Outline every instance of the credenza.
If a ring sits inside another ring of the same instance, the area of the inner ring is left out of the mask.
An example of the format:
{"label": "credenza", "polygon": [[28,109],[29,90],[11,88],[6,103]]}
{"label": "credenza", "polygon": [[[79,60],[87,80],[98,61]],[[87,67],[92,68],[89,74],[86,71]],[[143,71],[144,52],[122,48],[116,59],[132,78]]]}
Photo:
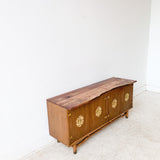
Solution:
{"label": "credenza", "polygon": [[137,81],[113,77],[90,85],[85,87],[81,88],[47,99],[48,120],[49,124],[49,131],[50,135],[57,139],[57,142],[61,142],[69,147],[72,146],[73,148],[73,153],[77,153],[77,147],[84,142],[91,136],[120,117],[124,116],[128,119],[128,111],[132,108],[133,104],[133,84]]}

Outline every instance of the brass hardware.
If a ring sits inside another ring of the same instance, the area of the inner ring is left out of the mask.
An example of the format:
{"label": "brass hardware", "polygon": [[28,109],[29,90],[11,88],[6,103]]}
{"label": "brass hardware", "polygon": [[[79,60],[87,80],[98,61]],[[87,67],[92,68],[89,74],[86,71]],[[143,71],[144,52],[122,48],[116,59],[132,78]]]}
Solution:
{"label": "brass hardware", "polygon": [[110,117],[111,116],[107,115],[104,117],[106,119]]}
{"label": "brass hardware", "polygon": [[109,117],[107,116],[103,117],[106,119]]}
{"label": "brass hardware", "polygon": [[76,120],[76,125],[77,127],[81,127],[83,125],[84,121],[84,118],[81,114]]}
{"label": "brass hardware", "polygon": [[127,102],[129,99],[129,93],[126,93],[125,96],[125,101]]}
{"label": "brass hardware", "polygon": [[114,110],[117,106],[117,102],[118,102],[116,98],[112,101],[112,108],[114,108]]}
{"label": "brass hardware", "polygon": [[99,117],[100,117],[100,116],[102,113],[102,108],[99,106],[98,106],[95,112],[96,116]]}
{"label": "brass hardware", "polygon": [[70,136],[70,140],[71,139],[74,137]]}
{"label": "brass hardware", "polygon": [[71,113],[69,113],[68,116],[69,118],[71,115]]}
{"label": "brass hardware", "polygon": [[108,96],[103,99],[105,100],[110,99],[110,96]]}

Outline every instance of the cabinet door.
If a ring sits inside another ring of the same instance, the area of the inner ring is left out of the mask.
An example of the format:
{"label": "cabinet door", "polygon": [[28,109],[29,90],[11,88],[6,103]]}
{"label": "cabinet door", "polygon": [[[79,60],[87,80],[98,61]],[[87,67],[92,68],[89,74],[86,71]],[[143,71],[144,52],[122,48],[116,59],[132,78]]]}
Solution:
{"label": "cabinet door", "polygon": [[99,127],[103,124],[108,121],[108,116],[107,118],[108,112],[108,110],[106,110],[105,103],[105,97],[106,96],[102,95],[101,96],[93,100],[89,103],[90,111],[90,131],[91,131]]}
{"label": "cabinet door", "polygon": [[121,99],[120,96],[121,92],[121,88],[117,88],[117,89],[112,90],[107,93],[106,96],[107,100],[106,101],[106,108],[108,108],[109,116],[109,120],[110,120],[118,116],[120,113],[121,100],[119,99]]}
{"label": "cabinet door", "polygon": [[122,103],[121,108],[121,113],[125,112],[126,111],[131,108],[132,108],[133,94],[133,83],[132,85],[128,85],[123,87],[122,89],[121,100]]}
{"label": "cabinet door", "polygon": [[69,129],[69,134],[70,144],[71,144],[75,141],[79,139],[89,132],[89,107],[87,103],[86,105],[84,105],[73,110],[69,111],[68,115]]}

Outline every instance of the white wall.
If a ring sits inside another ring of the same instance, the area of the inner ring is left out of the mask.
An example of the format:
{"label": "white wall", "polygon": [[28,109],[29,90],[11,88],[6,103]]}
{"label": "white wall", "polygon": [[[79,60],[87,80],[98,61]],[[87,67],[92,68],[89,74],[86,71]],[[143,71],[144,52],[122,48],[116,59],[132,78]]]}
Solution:
{"label": "white wall", "polygon": [[160,1],[158,0],[152,0],[151,18],[150,35],[149,49],[148,64],[147,81],[147,86],[148,90],[155,91],[156,91],[160,92],[160,70],[159,72],[160,68]]}
{"label": "white wall", "polygon": [[46,105],[46,98],[48,98],[76,88],[114,76],[134,79],[138,80],[136,87],[142,87],[145,83],[146,63],[148,36],[150,5],[150,0],[56,0],[22,0],[9,0],[7,1],[0,1],[0,108],[0,159],[16,159],[36,149],[52,140],[48,133],[48,127]]}

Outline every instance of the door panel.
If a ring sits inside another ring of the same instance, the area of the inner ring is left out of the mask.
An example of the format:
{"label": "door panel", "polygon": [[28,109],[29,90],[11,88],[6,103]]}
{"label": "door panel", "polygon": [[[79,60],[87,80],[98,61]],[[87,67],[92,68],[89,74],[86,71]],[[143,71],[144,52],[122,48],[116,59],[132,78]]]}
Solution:
{"label": "door panel", "polygon": [[102,95],[101,96],[91,101],[89,105],[90,105],[90,129],[91,131],[99,127],[103,124],[108,121],[108,117],[105,116],[108,115],[108,110],[106,110],[105,103],[105,97],[106,96]]}
{"label": "door panel", "polygon": [[121,109],[121,113],[122,113],[126,111],[131,108],[132,108],[133,94],[133,83],[132,85],[128,85],[123,87],[122,89],[121,100],[122,101],[121,104],[122,102]]}
{"label": "door panel", "polygon": [[87,103],[86,105],[79,107],[69,112],[69,131],[70,135],[69,136],[70,140],[70,144],[79,139],[89,132],[89,106]]}
{"label": "door panel", "polygon": [[120,96],[121,92],[121,88],[118,88],[113,90],[109,92],[108,91],[107,98],[108,96],[106,103],[106,107],[108,108],[109,116],[109,120],[110,120],[116,117],[120,114],[121,100]]}

